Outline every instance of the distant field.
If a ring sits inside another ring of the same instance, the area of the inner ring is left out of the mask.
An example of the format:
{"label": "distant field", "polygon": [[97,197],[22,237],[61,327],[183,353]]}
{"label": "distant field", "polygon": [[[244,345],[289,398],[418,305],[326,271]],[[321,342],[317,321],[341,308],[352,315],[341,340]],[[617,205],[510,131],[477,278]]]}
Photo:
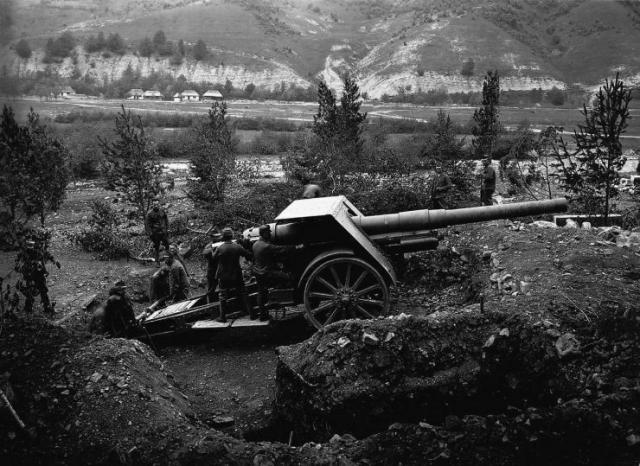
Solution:
{"label": "distant field", "polygon": [[[72,100],[40,101],[36,99],[19,99],[5,102],[13,107],[19,119],[23,119],[31,106],[44,118],[52,118],[59,114],[74,111],[118,111],[122,105],[135,112],[154,112],[206,114],[210,105],[203,103],[188,103],[141,101],[103,100]],[[305,122],[311,122],[317,110],[317,103],[294,103],[271,101],[229,101],[229,115],[233,117],[276,119]],[[548,108],[525,108],[501,107],[500,116],[502,124],[508,129],[513,129],[521,122],[526,120],[536,129],[542,129],[550,125],[563,126],[566,131],[572,131],[583,120],[578,109]],[[363,105],[363,110],[367,112],[369,119],[382,118],[395,119],[402,118],[411,120],[426,121],[434,119],[440,107],[429,107],[404,104],[390,104]],[[632,109],[626,136],[630,139],[627,143],[633,143],[638,138],[638,143],[631,145],[636,146],[640,143],[640,109]],[[454,121],[464,124],[471,119],[474,111],[474,107],[444,107]]]}

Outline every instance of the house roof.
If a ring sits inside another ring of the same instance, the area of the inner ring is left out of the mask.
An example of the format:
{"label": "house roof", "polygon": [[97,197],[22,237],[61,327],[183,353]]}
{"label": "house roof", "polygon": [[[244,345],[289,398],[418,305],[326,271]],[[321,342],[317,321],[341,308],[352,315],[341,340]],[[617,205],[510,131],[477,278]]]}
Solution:
{"label": "house roof", "polygon": [[163,94],[156,90],[146,90],[148,91],[144,91],[144,96],[163,96]]}
{"label": "house roof", "polygon": [[209,90],[203,94],[203,97],[218,97],[222,98],[223,97],[220,91],[216,90]]}
{"label": "house roof", "polygon": [[134,88],[135,89],[130,89],[127,94],[130,95],[143,95],[143,91],[142,89]]}
{"label": "house roof", "polygon": [[176,97],[180,97],[181,94],[177,92],[173,95],[174,99]]}
{"label": "house roof", "polygon": [[199,96],[198,92],[197,92],[193,90],[186,90],[181,93],[182,96]]}

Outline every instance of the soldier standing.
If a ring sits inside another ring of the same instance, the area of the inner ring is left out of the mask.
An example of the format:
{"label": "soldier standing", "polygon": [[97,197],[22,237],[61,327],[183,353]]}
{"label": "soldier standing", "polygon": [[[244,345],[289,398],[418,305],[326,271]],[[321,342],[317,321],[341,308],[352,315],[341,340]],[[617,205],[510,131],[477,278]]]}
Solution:
{"label": "soldier standing", "polygon": [[255,318],[254,313],[249,303],[240,265],[240,257],[250,258],[251,254],[240,245],[232,242],[233,238],[233,231],[229,228],[223,228],[222,235],[223,243],[212,253],[212,260],[217,262],[217,266],[215,278],[217,279],[220,294],[219,301],[219,316],[217,320],[220,322],[226,322],[228,300],[230,297],[231,290],[235,290],[235,294],[240,300],[243,306],[243,310],[253,318]]}
{"label": "soldier standing", "polygon": [[168,233],[168,218],[166,212],[161,208],[158,200],[154,201],[152,209],[148,213],[145,220],[145,231],[152,241],[155,251],[156,266],[160,268],[159,252],[161,242],[166,250],[169,250]]}
{"label": "soldier standing", "polygon": [[[213,242],[209,242],[202,252],[207,262],[207,294],[209,303],[213,302],[217,299],[216,291],[218,284],[218,280],[216,277],[218,265],[218,261],[217,256],[214,258],[215,247]],[[218,241],[220,239],[220,235],[216,227],[215,231],[212,228],[210,235],[212,240]]]}
{"label": "soldier standing", "polygon": [[256,278],[259,291],[257,299],[260,312],[260,320],[265,321],[269,319],[269,314],[267,313],[265,305],[268,300],[268,289],[278,284],[284,284],[291,281],[291,277],[287,273],[277,268],[277,257],[291,251],[299,246],[278,246],[271,243],[271,231],[269,225],[263,225],[259,227],[260,238],[252,245],[254,260],[253,271]]}
{"label": "soldier standing", "polygon": [[169,294],[168,298],[174,302],[178,302],[187,299],[189,294],[189,280],[185,270],[181,263],[174,256],[168,255],[166,258],[166,264],[169,268]]}
{"label": "soldier standing", "polygon": [[449,208],[449,204],[448,200],[449,194],[453,188],[453,184],[450,178],[443,170],[441,165],[436,165],[436,174],[432,194],[432,207],[435,209],[445,209]]}
{"label": "soldier standing", "polygon": [[489,206],[493,204],[492,200],[492,196],[495,190],[496,180],[496,176],[495,171],[491,165],[491,160],[492,159],[488,158],[483,161],[484,167],[481,188],[481,199],[482,205]]}
{"label": "soldier standing", "polygon": [[46,232],[45,236],[38,241],[32,239],[28,239],[16,258],[15,270],[22,275],[22,279],[18,281],[17,286],[19,290],[25,297],[25,312],[32,312],[35,297],[39,295],[45,312],[52,315],[54,312],[55,303],[52,304],[48,296],[48,290],[46,280],[48,273],[46,269],[46,262],[52,262],[60,269],[60,263],[56,261],[46,247]]}
{"label": "soldier standing", "polygon": [[132,304],[126,295],[126,286],[124,280],[118,280],[110,290],[108,299],[104,307],[104,325],[106,332],[112,337],[127,337],[132,336],[138,325],[134,313]]}

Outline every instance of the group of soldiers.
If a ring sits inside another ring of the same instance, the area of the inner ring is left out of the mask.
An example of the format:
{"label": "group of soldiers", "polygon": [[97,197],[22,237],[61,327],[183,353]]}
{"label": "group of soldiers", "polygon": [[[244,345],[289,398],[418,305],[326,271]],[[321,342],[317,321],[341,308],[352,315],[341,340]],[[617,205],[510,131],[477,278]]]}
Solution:
{"label": "group of soldiers", "polygon": [[[433,186],[431,202],[434,209],[446,209],[451,208],[449,199],[454,187],[450,178],[443,170],[441,165],[437,165],[435,169],[435,180]],[[489,206],[493,204],[492,197],[495,191],[496,183],[496,174],[494,169],[491,164],[491,159],[484,159],[480,193],[481,202],[483,206]]]}
{"label": "group of soldiers", "polygon": [[[291,284],[291,277],[280,269],[278,265],[282,257],[294,249],[302,246],[277,246],[271,242],[271,231],[268,225],[259,227],[259,239],[248,249],[233,241],[235,233],[229,228],[224,228],[221,233],[222,244],[216,247],[211,243],[204,249],[204,256],[207,261],[207,295],[210,302],[219,301],[218,321],[227,322],[229,299],[237,297],[244,311],[252,319],[269,320],[269,315],[266,309],[269,288]],[[191,277],[176,245],[169,243],[167,213],[155,201],[145,220],[145,229],[153,245],[156,265],[159,269],[152,276],[149,293],[152,303],[160,304],[188,300]],[[51,262],[60,267],[46,247],[47,239],[35,236],[27,239],[16,260],[15,270],[23,277],[17,284],[18,289],[25,297],[25,311],[31,312],[36,297],[40,296],[44,311],[53,314],[55,305],[48,297],[46,262]],[[103,320],[106,332],[114,336],[128,336],[136,324],[132,305],[126,294],[126,284],[120,279],[111,289],[104,310]],[[432,195],[432,207],[442,209],[450,208],[448,198],[454,187],[449,176],[437,166]],[[241,257],[253,261],[252,269],[258,288],[258,315],[249,303],[240,262]],[[483,161],[484,167],[481,186],[481,205],[491,205],[496,181],[496,174],[489,158]],[[302,199],[311,199],[322,195],[320,187],[313,183],[307,183],[303,189]],[[160,254],[160,245],[164,246],[164,253]]]}

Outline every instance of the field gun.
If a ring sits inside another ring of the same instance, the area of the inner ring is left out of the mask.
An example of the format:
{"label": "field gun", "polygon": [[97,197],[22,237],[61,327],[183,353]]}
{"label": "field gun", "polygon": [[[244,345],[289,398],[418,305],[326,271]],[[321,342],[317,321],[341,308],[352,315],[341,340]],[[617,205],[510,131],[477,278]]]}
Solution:
{"label": "field gun", "polygon": [[[438,240],[433,230],[448,226],[492,220],[561,212],[567,209],[567,199],[557,199],[458,209],[418,210],[381,215],[365,216],[343,196],[295,200],[277,216],[274,223],[270,224],[273,243],[283,245],[304,244],[304,248],[295,252],[295,260],[287,268],[295,280],[292,302],[304,304],[305,314],[310,323],[319,329],[335,321],[347,318],[373,318],[389,310],[389,286],[397,282],[396,274],[387,255],[437,248]],[[249,242],[257,240],[259,233],[256,227],[244,231],[243,238]]]}

